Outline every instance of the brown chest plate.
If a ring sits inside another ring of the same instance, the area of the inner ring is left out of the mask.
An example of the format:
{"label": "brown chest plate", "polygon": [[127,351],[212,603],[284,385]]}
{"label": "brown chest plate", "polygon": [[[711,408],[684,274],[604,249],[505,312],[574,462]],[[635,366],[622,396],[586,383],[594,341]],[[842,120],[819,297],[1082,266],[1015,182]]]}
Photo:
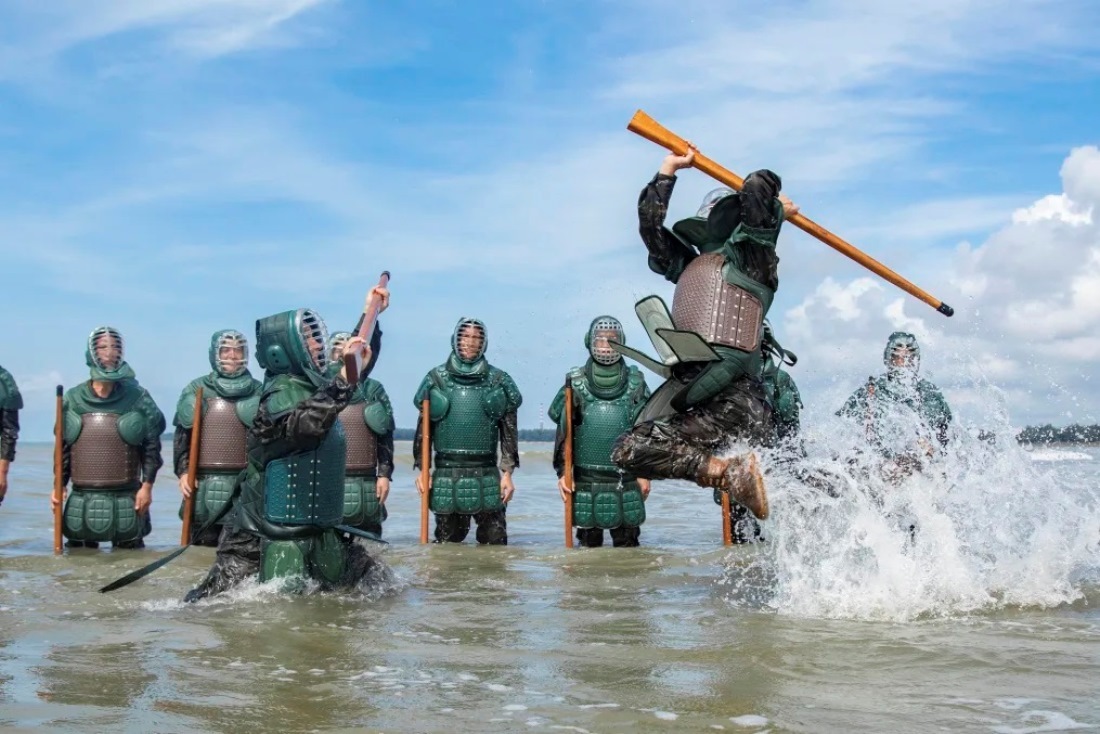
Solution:
{"label": "brown chest plate", "polygon": [[202,418],[198,466],[200,470],[238,471],[247,467],[246,440],[247,429],[237,415],[235,404],[220,397],[215,397],[206,401],[206,410]]}
{"label": "brown chest plate", "polygon": [[344,428],[345,432],[347,450],[346,469],[347,474],[375,473],[377,466],[377,437],[366,425],[363,415],[363,403],[348,405],[339,415],[339,419]]}
{"label": "brown chest plate", "polygon": [[114,488],[139,483],[138,449],[125,443],[118,432],[119,415],[110,413],[86,413],[81,416],[82,424],[81,433],[71,448],[70,458],[71,480],[74,487],[89,488]]}
{"label": "brown chest plate", "polygon": [[755,351],[760,344],[763,310],[760,300],[747,290],[728,283],[723,276],[724,255],[716,252],[697,256],[686,268],[677,283],[672,305],[672,319],[677,330],[697,332],[707,342],[750,352]]}

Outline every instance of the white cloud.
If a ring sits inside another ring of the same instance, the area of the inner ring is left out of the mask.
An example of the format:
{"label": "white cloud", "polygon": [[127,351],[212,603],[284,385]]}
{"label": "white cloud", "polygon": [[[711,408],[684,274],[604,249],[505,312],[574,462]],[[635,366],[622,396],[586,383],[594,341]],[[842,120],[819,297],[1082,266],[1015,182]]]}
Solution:
{"label": "white cloud", "polygon": [[[879,347],[891,330],[899,328],[915,332],[923,345],[922,365],[963,404],[967,403],[975,375],[998,382],[1009,396],[1012,413],[1019,420],[1100,420],[1100,388],[1090,379],[1100,355],[1100,224],[1089,218],[1017,216],[976,248],[960,247],[948,267],[927,268],[906,275],[942,296],[958,310],[954,319],[944,320],[910,297],[896,298],[894,290],[868,289],[864,277],[842,284],[828,278],[799,304],[784,312],[783,328],[799,338],[789,344],[803,357],[794,374],[810,397],[836,401],[836,371],[846,375],[859,368],[881,370]],[[1065,212],[1083,211],[1100,204],[1100,156],[1095,146],[1073,149],[1062,168],[1065,192],[1041,197],[1026,210],[1039,213],[1051,201],[1063,202]],[[858,354],[835,346],[859,343]],[[849,311],[829,307],[830,301],[845,304]],[[858,310],[859,319],[847,318]]]}

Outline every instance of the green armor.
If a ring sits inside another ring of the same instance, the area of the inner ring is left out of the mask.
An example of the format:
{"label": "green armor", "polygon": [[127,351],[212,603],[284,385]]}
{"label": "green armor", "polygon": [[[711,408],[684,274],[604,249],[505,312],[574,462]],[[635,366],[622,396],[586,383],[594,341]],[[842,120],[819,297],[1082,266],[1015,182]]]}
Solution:
{"label": "green armor", "polygon": [[[238,331],[225,329],[212,334],[208,355],[212,371],[188,384],[180,394],[173,423],[178,427],[190,430],[194,425],[195,399],[199,388],[203,388],[203,420],[200,439],[197,484],[193,506],[192,524],[199,529],[221,515],[234,496],[239,472],[247,467],[246,433],[257,412],[262,385],[247,369],[248,347],[246,338]],[[239,363],[221,359],[221,351],[225,346],[241,352]],[[186,503],[183,499],[178,514],[182,518]]]}
{"label": "green armor", "polygon": [[433,369],[423,380],[413,401],[418,409],[423,399],[431,399],[432,442],[435,450],[435,469],[432,479],[430,505],[433,512],[443,515],[454,514],[472,515],[502,509],[500,473],[496,465],[500,436],[498,423],[505,415],[518,409],[523,399],[518,389],[508,374],[490,365],[484,357],[484,347],[476,357],[466,361],[459,356],[457,341],[459,329],[464,324],[481,322],[465,319],[460,321],[452,343],[452,353],[445,364]]}
{"label": "green armor", "polygon": [[266,521],[284,525],[305,525],[327,528],[341,524],[343,516],[346,442],[342,425],[336,422],[318,448],[311,451],[294,454],[269,462],[264,471],[264,513]]}
{"label": "green armor", "polygon": [[[573,442],[574,462],[573,525],[577,527],[609,529],[640,526],[645,520],[645,505],[640,486],[634,478],[620,473],[610,457],[617,438],[632,427],[649,396],[649,390],[639,369],[625,365],[620,358],[608,364],[596,360],[599,355],[593,344],[593,332],[598,326],[610,332],[620,323],[612,317],[602,315],[592,322],[584,343],[592,356],[583,368],[574,368],[569,374],[575,409]],[[564,419],[565,392],[563,387],[551,404],[549,416],[559,427]],[[625,343],[620,333],[617,339]]]}
{"label": "green armor", "polygon": [[[150,531],[148,523],[133,507],[142,478],[137,449],[153,437],[158,440],[165,427],[165,420],[149,394],[132,378],[117,381],[110,395],[105,398],[96,396],[88,382],[77,385],[65,393],[63,400],[63,438],[69,449],[71,490],[63,511],[63,533],[69,540],[120,543],[137,541]],[[133,371],[123,362],[114,369],[116,373]]]}
{"label": "green armor", "polygon": [[13,378],[10,372],[0,366],[0,410],[13,410],[17,411],[23,409],[23,399]]}
{"label": "green armor", "polygon": [[63,529],[65,538],[74,541],[110,542],[114,544],[129,543],[139,540],[148,532],[144,518],[138,515],[134,507],[136,491],[118,490],[99,490],[95,491],[74,489],[67,498],[63,514]]}
{"label": "green armor", "polygon": [[437,514],[455,514],[472,515],[501,509],[504,505],[501,495],[500,472],[494,465],[487,467],[466,467],[436,468],[432,476],[430,509]]}
{"label": "green armor", "polygon": [[347,439],[347,466],[345,482],[343,524],[380,533],[382,524],[388,518],[388,512],[377,496],[377,447],[378,437],[391,433],[394,429],[392,406],[382,384],[369,378],[360,382],[349,405],[339,416],[344,426]]}
{"label": "green armor", "polygon": [[289,580],[311,578],[335,584],[340,581],[345,569],[347,559],[345,546],[334,530],[328,530],[320,534],[305,538],[289,540],[267,540],[262,541],[260,572],[260,581],[265,582],[280,578]]}

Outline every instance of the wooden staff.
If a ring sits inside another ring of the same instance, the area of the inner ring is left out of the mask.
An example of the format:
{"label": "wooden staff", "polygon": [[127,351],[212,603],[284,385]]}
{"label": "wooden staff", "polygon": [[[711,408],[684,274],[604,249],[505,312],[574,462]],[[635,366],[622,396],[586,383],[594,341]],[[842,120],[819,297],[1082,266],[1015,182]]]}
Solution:
{"label": "wooden staff", "polygon": [[[382,306],[382,299],[375,294],[371,298],[361,320],[359,329],[355,335],[363,339],[369,344]],[[350,353],[345,353],[343,357],[347,382],[353,387],[357,385],[361,373],[364,366],[369,360],[365,355],[357,351]],[[383,271],[376,287],[387,288],[390,277],[390,271]],[[368,345],[367,354],[371,351]]]}
{"label": "wooden staff", "polygon": [[723,541],[723,545],[728,547],[732,545],[732,529],[731,506],[730,491],[721,491],[721,498],[722,526]]}
{"label": "wooden staff", "polygon": [[199,459],[201,439],[201,427],[204,403],[203,398],[203,387],[198,387],[196,394],[192,431],[190,439],[190,448],[188,460],[187,478],[191,491],[189,496],[185,498],[183,512],[181,538],[180,545],[187,545],[191,542],[191,527],[197,490]]}
{"label": "wooden staff", "polygon": [[564,507],[565,548],[570,548],[574,547],[573,532],[573,492],[575,488],[574,475],[573,434],[573,389],[569,378],[567,375],[564,389],[565,401],[564,418],[565,422],[564,455],[564,467],[563,476],[568,490],[565,494]]}
{"label": "wooden staff", "polygon": [[[954,312],[953,308],[919,288],[908,280],[802,214],[798,212],[787,220],[796,226],[896,286],[931,306],[949,318]],[[687,141],[665,128],[644,112],[639,109],[627,126],[629,130],[679,155],[685,155],[688,150]],[[696,151],[692,165],[696,168],[722,183],[738,191],[743,188],[744,180],[736,174]]]}
{"label": "wooden staff", "polygon": [[420,544],[428,544],[429,510],[431,483],[431,473],[430,469],[431,453],[430,404],[430,399],[424,399],[421,405],[421,484],[423,488],[421,495],[420,518]]}
{"label": "wooden staff", "polygon": [[54,553],[58,555],[63,552],[63,538],[62,533],[63,515],[65,500],[65,485],[63,481],[63,388],[60,384],[56,386],[55,425],[54,468],[54,479],[53,496],[56,500],[56,504],[53,509],[54,519]]}

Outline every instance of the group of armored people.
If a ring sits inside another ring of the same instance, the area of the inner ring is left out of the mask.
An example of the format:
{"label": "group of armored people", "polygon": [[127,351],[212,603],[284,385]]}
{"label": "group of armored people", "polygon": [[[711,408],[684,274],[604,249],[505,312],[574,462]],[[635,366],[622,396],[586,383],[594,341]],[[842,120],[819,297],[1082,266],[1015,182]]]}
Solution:
{"label": "group of armored people", "polygon": [[[635,305],[657,354],[654,358],[627,346],[622,323],[609,315],[596,317],[584,335],[588,360],[569,371],[548,412],[558,428],[553,457],[563,501],[571,493],[576,539],[584,547],[601,546],[607,530],[614,546],[638,546],[651,479],[680,479],[729,494],[735,541],[757,540],[770,506],[755,452],[723,456],[733,442],[754,447],[796,446],[802,400],[787,368],[797,359],[778,343],[765,318],[779,285],[776,245],[781,223],[798,209],[781,191],[780,177],[767,169],[752,173],[739,193],[723,188],[709,193],[695,215],[665,226],[677,170],[691,165],[692,150],[686,156],[669,155],[638,198],[639,226],[652,270],[676,285],[671,309],[655,295]],[[174,414],[174,467],[184,499],[193,496],[192,543],[217,547],[215,564],[188,601],[220,593],[247,579],[311,578],[323,588],[355,587],[377,563],[355,536],[381,537],[394,467],[394,416],[384,387],[369,376],[381,352],[382,329],[376,326],[369,342],[351,332],[328,333],[324,321],[312,310],[298,308],[256,321],[255,356],[264,373],[262,382],[249,373],[249,340],[235,329],[215,332],[208,348],[212,370],[184,387]],[[167,421],[124,358],[122,335],[112,327],[97,327],[88,338],[86,356],[91,378],[65,392],[61,406],[62,482],[71,488],[63,508],[62,530],[69,548],[140,548],[151,529],[149,514],[153,485],[162,466],[161,439]],[[523,398],[511,375],[487,361],[488,333],[482,320],[462,317],[455,327],[447,360],[427,373],[412,400],[419,409],[426,400],[433,465],[428,488],[417,474],[417,490],[428,495],[436,543],[463,542],[475,522],[478,544],[507,544],[506,513],[519,463],[517,413]],[[873,427],[881,406],[904,406],[937,442],[922,441],[918,454],[931,455],[946,445],[951,413],[939,389],[917,375],[920,353],[914,335],[896,331],[885,345],[886,373],[863,384],[837,412]],[[0,368],[0,501],[15,452],[21,399],[10,374]],[[198,390],[203,390],[195,486],[187,478]],[[625,354],[665,378],[652,395],[640,369],[623,361]],[[360,373],[349,380],[343,354],[352,350],[368,356]],[[572,416],[572,478],[566,478],[566,414]],[[413,448],[414,468],[420,469],[424,424],[418,419]],[[378,286],[370,293],[386,310],[390,293]]]}

